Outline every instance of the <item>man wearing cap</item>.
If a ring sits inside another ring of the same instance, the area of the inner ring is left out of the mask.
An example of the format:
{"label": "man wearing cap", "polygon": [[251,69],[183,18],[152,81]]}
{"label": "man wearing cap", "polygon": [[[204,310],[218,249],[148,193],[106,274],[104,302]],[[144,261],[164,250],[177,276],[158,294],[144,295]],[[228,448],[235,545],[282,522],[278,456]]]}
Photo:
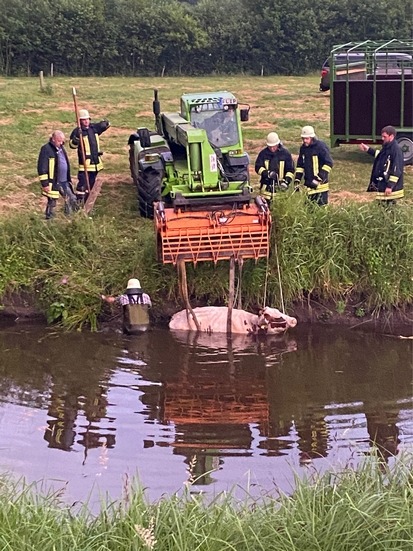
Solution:
{"label": "man wearing cap", "polygon": [[72,149],[78,149],[79,170],[78,175],[78,182],[76,192],[78,199],[84,201],[87,199],[87,191],[88,187],[86,183],[85,168],[86,167],[90,191],[93,189],[98,172],[104,167],[101,159],[102,153],[100,146],[99,136],[109,128],[110,124],[108,120],[103,120],[97,123],[92,123],[87,109],[79,109],[79,118],[84,147],[85,159],[83,159],[82,148],[80,145],[79,128],[77,127],[73,130],[70,136],[69,145]]}
{"label": "man wearing cap", "polygon": [[125,293],[117,297],[101,295],[102,300],[109,303],[116,302],[122,306],[123,310],[123,327],[124,333],[131,335],[138,334],[147,330],[150,322],[148,310],[151,306],[151,300],[148,294],[144,293],[138,279],[133,278],[128,281]]}
{"label": "man wearing cap", "polygon": [[295,175],[295,187],[298,191],[302,178],[307,192],[308,198],[320,205],[326,205],[328,202],[329,180],[329,175],[333,166],[333,161],[327,145],[322,141],[317,139],[314,128],[308,125],[303,127],[301,132],[302,144],[300,148]]}
{"label": "man wearing cap", "polygon": [[46,219],[51,219],[54,215],[54,210],[60,194],[65,200],[65,214],[70,215],[77,207],[76,197],[73,191],[71,180],[69,160],[64,146],[65,136],[61,130],[55,130],[46,144],[41,147],[38,158],[37,169],[39,178],[42,188],[42,194],[47,198],[47,202],[45,214]]}
{"label": "man wearing cap", "polygon": [[255,171],[260,177],[260,194],[270,201],[276,191],[280,190],[285,191],[291,182],[294,176],[294,163],[290,152],[283,146],[277,133],[271,131],[267,136],[266,143],[267,147],[260,151],[256,160],[255,167]]}

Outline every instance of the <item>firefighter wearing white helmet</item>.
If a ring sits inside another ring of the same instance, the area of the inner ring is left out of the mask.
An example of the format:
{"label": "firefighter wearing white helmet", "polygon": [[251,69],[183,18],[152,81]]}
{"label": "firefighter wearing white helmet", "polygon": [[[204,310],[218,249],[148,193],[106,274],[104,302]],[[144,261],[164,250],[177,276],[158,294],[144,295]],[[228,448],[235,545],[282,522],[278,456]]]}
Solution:
{"label": "firefighter wearing white helmet", "polygon": [[271,132],[267,135],[266,142],[266,147],[258,154],[255,165],[255,171],[260,177],[260,193],[266,200],[270,202],[277,191],[286,191],[294,176],[294,165],[292,157],[289,151],[282,144],[278,134],[275,132]]}
{"label": "firefighter wearing white helmet", "polygon": [[301,133],[301,137],[304,138],[315,138],[316,136],[315,131],[313,127],[308,125],[303,127]]}
{"label": "firefighter wearing white helmet", "polygon": [[[76,189],[76,194],[79,201],[86,201],[89,193],[94,187],[98,172],[103,169],[102,157],[102,153],[100,145],[100,135],[108,129],[110,125],[109,121],[103,120],[97,123],[92,123],[88,109],[79,109],[79,119],[81,132],[84,148],[80,145],[80,132],[78,126],[70,134],[69,146],[73,149],[78,149],[78,160],[79,164],[78,173],[78,183]],[[84,160],[82,152],[83,148],[85,153],[85,158]],[[87,173],[87,178],[88,182],[86,181],[85,170]]]}
{"label": "firefighter wearing white helmet", "polygon": [[329,176],[333,165],[333,161],[328,146],[322,141],[317,138],[314,127],[307,125],[302,128],[301,132],[302,144],[300,148],[295,175],[295,189],[299,191],[302,180],[309,199],[320,205],[325,205],[328,203],[329,181]]}
{"label": "firefighter wearing white helmet", "polygon": [[102,300],[109,303],[116,303],[122,306],[123,310],[123,331],[127,334],[138,334],[147,330],[150,323],[148,310],[151,306],[151,300],[148,294],[143,292],[139,279],[132,278],[128,281],[125,293],[117,297],[101,295]]}

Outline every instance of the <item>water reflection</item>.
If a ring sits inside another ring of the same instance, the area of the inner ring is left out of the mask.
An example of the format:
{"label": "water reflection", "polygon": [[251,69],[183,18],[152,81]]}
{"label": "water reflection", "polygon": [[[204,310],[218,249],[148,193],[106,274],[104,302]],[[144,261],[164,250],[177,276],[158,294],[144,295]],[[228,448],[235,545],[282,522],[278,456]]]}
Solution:
{"label": "water reflection", "polygon": [[[3,329],[0,333],[0,436],[2,443],[1,468],[13,468],[19,474],[36,478],[43,476],[70,481],[74,498],[91,487],[84,481],[100,479],[100,486],[117,496],[124,472],[139,473],[141,481],[155,496],[176,491],[185,480],[195,481],[197,487],[213,485],[217,490],[232,486],[248,470],[255,473],[261,484],[275,483],[281,486],[292,483],[291,467],[302,470],[310,463],[324,469],[370,453],[375,442],[383,461],[389,461],[402,449],[413,449],[412,396],[412,346],[409,342],[324,327],[301,328],[283,336],[264,339],[183,333],[155,330],[137,337],[106,334],[64,334],[37,327]],[[30,456],[24,455],[28,445],[31,451]]]}

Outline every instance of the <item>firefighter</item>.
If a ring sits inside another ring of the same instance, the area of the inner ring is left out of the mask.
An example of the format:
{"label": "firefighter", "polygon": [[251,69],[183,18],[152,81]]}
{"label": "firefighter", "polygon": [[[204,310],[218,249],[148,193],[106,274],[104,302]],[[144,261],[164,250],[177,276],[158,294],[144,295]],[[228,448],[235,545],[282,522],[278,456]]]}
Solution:
{"label": "firefighter", "polygon": [[42,194],[47,197],[47,202],[45,214],[46,219],[51,219],[54,215],[54,210],[60,194],[65,200],[65,214],[71,214],[77,207],[76,197],[73,191],[71,181],[69,160],[64,146],[65,136],[62,131],[57,130],[52,133],[48,143],[41,147],[38,159],[37,168],[39,178],[42,188]]}
{"label": "firefighter", "polygon": [[270,202],[275,192],[279,190],[286,191],[294,176],[294,163],[290,152],[283,146],[277,133],[271,132],[267,135],[266,144],[267,147],[260,151],[256,160],[255,167],[255,171],[260,177],[260,194]]}
{"label": "firefighter", "polygon": [[125,334],[138,334],[145,331],[149,328],[149,314],[148,310],[151,306],[151,300],[148,294],[144,293],[141,287],[140,280],[133,278],[128,281],[125,293],[117,297],[101,295],[102,300],[109,303],[117,303],[121,305],[123,309],[123,329]]}
{"label": "firefighter", "polygon": [[78,159],[79,163],[78,182],[76,189],[76,194],[79,201],[87,201],[87,187],[85,173],[85,166],[86,164],[89,186],[89,191],[93,189],[98,172],[103,169],[103,165],[101,157],[103,153],[100,148],[100,143],[99,136],[110,127],[109,121],[103,120],[97,123],[92,123],[87,109],[79,109],[79,117],[83,140],[86,160],[83,159],[82,150],[80,146],[79,131],[78,126],[73,130],[70,136],[69,146],[73,149],[78,149]]}
{"label": "firefighter", "polygon": [[320,205],[325,205],[328,203],[329,177],[333,165],[333,161],[328,146],[322,141],[317,139],[314,128],[308,125],[303,127],[301,132],[302,144],[300,148],[295,175],[295,189],[298,190],[302,179],[307,192],[308,198]]}
{"label": "firefighter", "polygon": [[381,204],[385,205],[394,204],[396,200],[404,197],[403,175],[404,165],[403,153],[396,139],[396,129],[390,125],[384,127],[381,131],[381,136],[383,143],[383,147],[379,150],[374,149],[363,143],[359,144],[360,149],[372,156],[375,157],[370,180],[367,190],[369,192],[376,192],[376,198]]}

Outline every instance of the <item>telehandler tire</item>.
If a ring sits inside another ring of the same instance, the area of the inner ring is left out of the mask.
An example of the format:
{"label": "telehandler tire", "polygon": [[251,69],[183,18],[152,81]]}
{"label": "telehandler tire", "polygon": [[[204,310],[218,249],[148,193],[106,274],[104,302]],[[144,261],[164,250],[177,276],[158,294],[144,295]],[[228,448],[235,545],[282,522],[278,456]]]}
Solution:
{"label": "telehandler tire", "polygon": [[149,168],[144,171],[140,171],[138,177],[138,192],[139,210],[142,217],[153,219],[154,215],[154,210],[153,203],[161,199],[161,185],[163,177],[163,173]]}

